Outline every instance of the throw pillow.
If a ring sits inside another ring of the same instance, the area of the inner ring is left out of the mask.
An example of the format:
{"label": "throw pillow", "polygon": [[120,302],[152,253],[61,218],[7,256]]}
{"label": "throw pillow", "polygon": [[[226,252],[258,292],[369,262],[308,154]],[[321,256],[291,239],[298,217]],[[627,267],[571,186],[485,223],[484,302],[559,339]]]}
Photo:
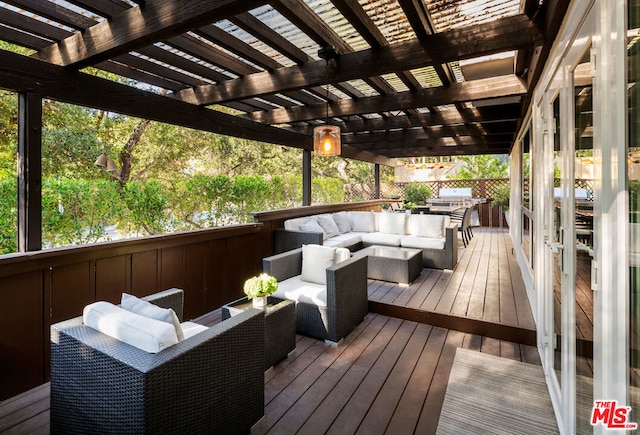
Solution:
{"label": "throw pillow", "polygon": [[445,238],[444,224],[445,216],[439,215],[432,215],[426,214],[424,215],[411,215],[409,229],[411,234],[418,237],[435,238]]}
{"label": "throw pillow", "polygon": [[338,212],[333,214],[333,218],[335,222],[339,229],[340,233],[347,233],[352,231],[351,225],[348,213],[343,211],[344,212]]}
{"label": "throw pillow", "polygon": [[179,343],[173,325],[128,311],[107,302],[100,301],[86,306],[83,311],[83,323],[89,327],[116,339],[150,353],[156,353],[173,345]]}
{"label": "throw pillow", "polygon": [[300,226],[300,230],[306,232],[322,233],[323,234],[323,238],[327,238],[324,230],[320,225],[315,219],[313,219]]}
{"label": "throw pillow", "polygon": [[174,310],[170,308],[162,308],[149,302],[136,297],[136,296],[125,293],[122,293],[121,302],[121,308],[126,310],[143,316],[149,318],[172,324],[175,329],[178,341],[182,341],[184,337],[183,331],[178,318]]}
{"label": "throw pillow", "polygon": [[326,269],[334,265],[336,251],[336,247],[328,247],[320,245],[302,245],[302,267],[301,280],[322,285],[326,285]]}
{"label": "throw pillow", "polygon": [[326,238],[330,238],[336,236],[340,234],[339,228],[331,215],[317,215],[316,219],[318,223],[323,229],[326,235]]}
{"label": "throw pillow", "polygon": [[375,232],[375,223],[374,214],[371,212],[350,212],[350,220],[352,231],[357,232]]}

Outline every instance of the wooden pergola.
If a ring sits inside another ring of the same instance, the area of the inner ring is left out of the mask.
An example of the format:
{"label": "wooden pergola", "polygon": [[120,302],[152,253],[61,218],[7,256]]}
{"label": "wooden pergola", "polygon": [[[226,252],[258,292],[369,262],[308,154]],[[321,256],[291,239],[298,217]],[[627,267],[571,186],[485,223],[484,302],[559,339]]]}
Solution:
{"label": "wooden pergola", "polygon": [[[325,123],[327,101],[330,124],[341,126],[345,157],[389,164],[388,158],[508,152],[528,99],[565,12],[568,1],[507,0],[487,2],[466,0],[445,1],[387,0],[280,0],[270,1],[230,0],[192,1],[164,0],[6,0],[0,3],[0,39],[30,50],[30,57],[1,51],[0,87],[20,92],[218,133],[310,150],[312,126]],[[127,86],[85,73],[87,66],[130,79]],[[327,63],[317,55],[319,47],[333,46],[340,58]]]}
{"label": "wooden pergola", "polygon": [[[40,242],[27,228],[38,225],[42,97],[226,135],[303,149],[304,204],[310,203],[312,127],[328,123],[341,127],[342,156],[392,166],[396,157],[508,153],[569,2],[565,0],[448,1],[384,0],[205,0],[3,0],[0,4],[0,39],[21,48],[14,51],[0,50],[0,87],[20,93],[19,141],[20,250],[38,249]],[[320,58],[318,49],[333,46],[339,58],[328,61]],[[110,73],[127,80],[111,81],[100,72]]]}

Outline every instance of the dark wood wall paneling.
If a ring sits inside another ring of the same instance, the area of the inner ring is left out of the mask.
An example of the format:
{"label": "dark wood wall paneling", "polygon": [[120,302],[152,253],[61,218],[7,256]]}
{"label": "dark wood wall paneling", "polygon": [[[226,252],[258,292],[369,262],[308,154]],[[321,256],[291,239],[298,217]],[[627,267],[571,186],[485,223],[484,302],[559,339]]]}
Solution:
{"label": "dark wood wall paneling", "polygon": [[105,300],[119,304],[122,291],[143,296],[171,287],[183,288],[185,292],[185,319],[191,319],[217,308],[225,303],[243,296],[242,285],[244,280],[261,272],[261,260],[265,251],[261,245],[264,239],[261,224],[247,224],[202,231],[65,249],[8,255],[0,259],[0,401],[45,382],[49,376],[49,324],[81,315],[84,306],[96,300]]}

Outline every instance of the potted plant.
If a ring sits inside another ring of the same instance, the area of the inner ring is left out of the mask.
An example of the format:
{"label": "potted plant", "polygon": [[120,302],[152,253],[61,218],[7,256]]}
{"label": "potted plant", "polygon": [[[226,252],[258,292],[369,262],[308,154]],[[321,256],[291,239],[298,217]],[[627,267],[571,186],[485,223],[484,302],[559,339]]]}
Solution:
{"label": "potted plant", "polygon": [[265,273],[259,275],[246,280],[243,288],[244,292],[247,296],[247,298],[253,302],[253,307],[258,308],[264,308],[267,304],[267,297],[278,289],[278,283],[276,278]]}
{"label": "potted plant", "polygon": [[508,215],[510,196],[510,185],[500,185],[495,191],[493,197],[493,205],[499,207],[501,217],[504,211],[504,214],[506,223],[509,225]]}

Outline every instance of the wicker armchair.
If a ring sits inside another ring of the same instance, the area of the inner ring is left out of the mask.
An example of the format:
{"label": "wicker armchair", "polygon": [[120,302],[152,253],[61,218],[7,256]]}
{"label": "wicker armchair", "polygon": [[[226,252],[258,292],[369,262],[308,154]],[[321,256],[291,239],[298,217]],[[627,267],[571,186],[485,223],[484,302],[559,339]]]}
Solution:
{"label": "wicker armchair", "polygon": [[[314,337],[337,343],[362,321],[368,312],[367,279],[367,256],[359,257],[353,257],[326,269],[326,282],[327,302],[326,307],[318,305],[296,301],[296,331],[303,335]],[[302,248],[268,257],[263,259],[263,271],[282,281],[300,275],[302,268]]]}
{"label": "wicker armchair", "polygon": [[[250,429],[264,414],[264,313],[258,310],[249,310],[152,355],[83,325],[81,317],[51,325],[51,433],[226,433],[248,433]],[[173,289],[150,296],[144,299],[165,308],[173,308],[182,322],[183,290]]]}

